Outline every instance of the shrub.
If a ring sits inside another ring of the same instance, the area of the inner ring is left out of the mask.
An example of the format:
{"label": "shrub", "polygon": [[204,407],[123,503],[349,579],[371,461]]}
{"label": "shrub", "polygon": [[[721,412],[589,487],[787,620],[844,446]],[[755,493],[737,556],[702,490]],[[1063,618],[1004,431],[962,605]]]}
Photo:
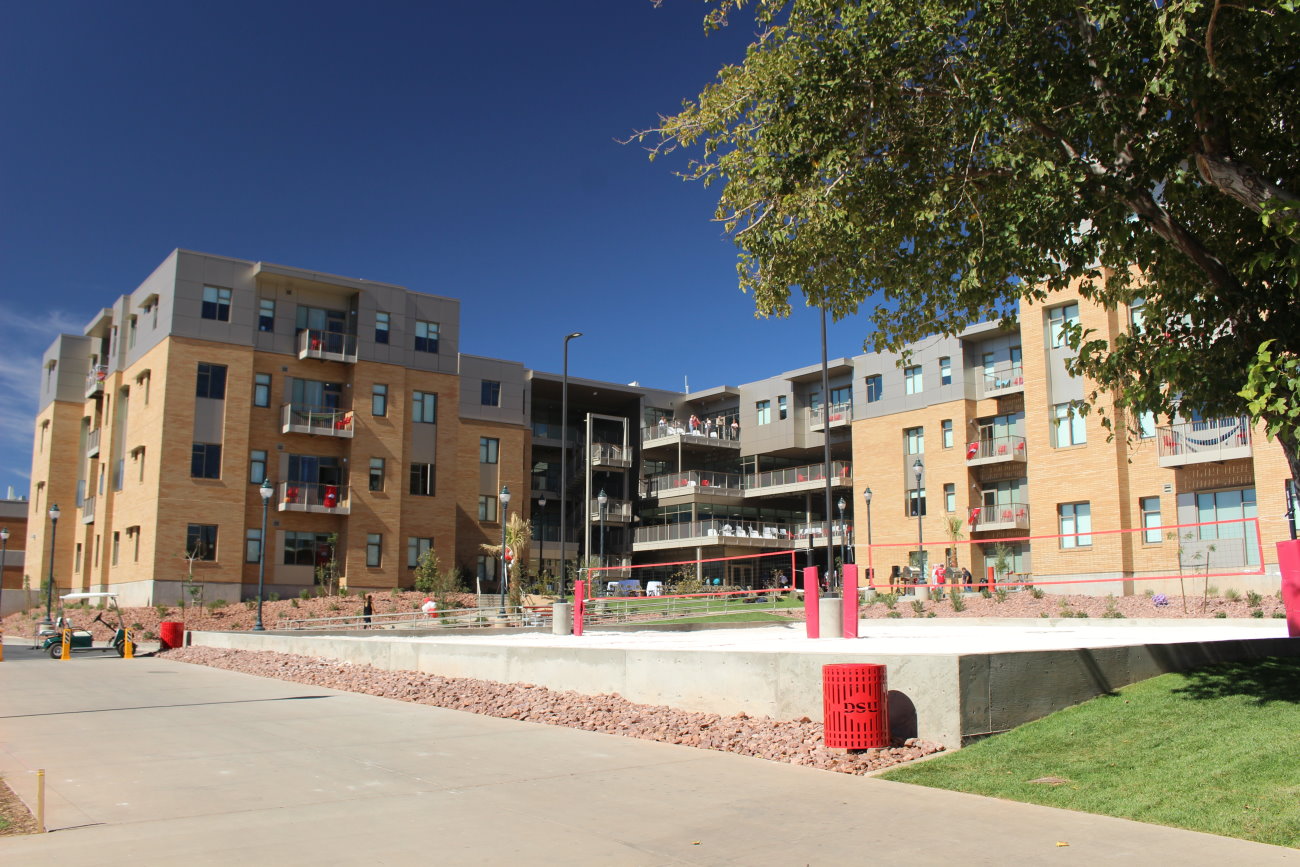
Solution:
{"label": "shrub", "polygon": [[924,604],[920,599],[911,601],[911,608],[918,617],[923,615],[925,611]]}
{"label": "shrub", "polygon": [[1241,598],[1241,594],[1235,589],[1230,588],[1224,592],[1223,597],[1226,601],[1233,602],[1239,601]]}
{"label": "shrub", "polygon": [[299,592],[298,597],[299,599],[306,600],[310,598],[311,594],[310,589],[304,588]]}
{"label": "shrub", "polygon": [[143,625],[137,622],[130,625],[130,630],[136,631],[143,630]]}
{"label": "shrub", "polygon": [[165,605],[160,604],[155,606],[155,609],[159,616],[164,618],[168,616],[170,611],[169,607]]}
{"label": "shrub", "polygon": [[270,593],[265,596],[267,602],[275,602],[280,601],[281,597],[278,593]]}
{"label": "shrub", "polygon": [[1227,617],[1226,612],[1220,611],[1215,613],[1214,617],[1218,619],[1226,619]]}
{"label": "shrub", "polygon": [[157,640],[157,634],[150,630],[144,631],[144,640]]}
{"label": "shrub", "polygon": [[998,588],[994,594],[995,601],[1000,604],[1005,602],[1008,597],[1008,591],[1004,588]]}
{"label": "shrub", "polygon": [[965,601],[961,593],[957,592],[952,592],[950,596],[951,605],[954,612],[960,612],[966,609]]}
{"label": "shrub", "polygon": [[216,599],[209,602],[206,606],[210,612],[215,612],[222,608],[226,607],[227,603],[225,599]]}
{"label": "shrub", "polygon": [[341,610],[341,606],[336,602],[331,602],[328,606],[328,611],[337,611]]}
{"label": "shrub", "polygon": [[256,600],[246,600],[243,604],[247,610],[253,610],[256,605]]}
{"label": "shrub", "polygon": [[1277,619],[1284,619],[1286,616],[1285,612],[1281,611],[1273,611],[1271,617]]}
{"label": "shrub", "polygon": [[892,611],[887,612],[886,617],[889,618],[901,618],[901,613],[895,610],[890,610]]}
{"label": "shrub", "polygon": [[898,601],[898,595],[891,593],[887,593],[880,596],[880,600],[888,610],[893,611]]}
{"label": "shrub", "polygon": [[937,613],[934,611],[929,611],[926,616],[929,618],[933,618],[937,617]]}
{"label": "shrub", "polygon": [[1046,593],[1041,588],[1035,587],[1031,587],[1030,590],[1031,594],[1034,599],[1042,599]]}
{"label": "shrub", "polygon": [[1155,592],[1153,589],[1148,587],[1144,589],[1144,595],[1149,598],[1154,596]]}
{"label": "shrub", "polygon": [[345,598],[350,595],[349,589],[346,587],[340,587],[338,593],[339,596]]}
{"label": "shrub", "polygon": [[1249,607],[1256,608],[1260,607],[1262,603],[1262,597],[1258,592],[1252,591],[1247,591],[1247,602]]}
{"label": "shrub", "polygon": [[[994,595],[987,587],[984,587],[979,590],[980,595],[985,599],[990,598]],[[1004,592],[1006,591],[1000,590],[998,592]]]}
{"label": "shrub", "polygon": [[1263,611],[1257,607],[1256,609],[1252,609],[1250,613],[1253,618],[1263,618]]}
{"label": "shrub", "polygon": [[290,600],[291,608],[298,608],[300,607],[298,598],[294,598]]}

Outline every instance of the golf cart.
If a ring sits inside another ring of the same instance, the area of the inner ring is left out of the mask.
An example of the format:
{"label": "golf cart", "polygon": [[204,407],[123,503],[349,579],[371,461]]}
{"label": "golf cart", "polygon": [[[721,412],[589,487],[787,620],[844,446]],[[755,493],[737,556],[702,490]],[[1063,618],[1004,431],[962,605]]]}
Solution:
{"label": "golf cart", "polygon": [[[53,631],[46,629],[42,631],[44,638],[42,649],[48,651],[52,659],[62,658],[62,629],[67,628],[70,632],[70,653],[77,653],[114,651],[120,656],[125,656],[126,631],[121,612],[117,604],[117,594],[110,592],[76,592],[60,596],[61,608]],[[72,627],[65,610],[68,602],[106,603],[106,608],[96,613],[91,623],[97,622],[113,630],[112,638],[107,644],[95,644],[93,633],[88,629]],[[104,619],[107,612],[109,619]]]}

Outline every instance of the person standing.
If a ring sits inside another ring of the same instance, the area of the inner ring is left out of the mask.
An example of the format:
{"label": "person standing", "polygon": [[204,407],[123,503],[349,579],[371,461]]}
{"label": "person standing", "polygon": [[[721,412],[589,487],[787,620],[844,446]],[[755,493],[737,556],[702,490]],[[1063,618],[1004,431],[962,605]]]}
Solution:
{"label": "person standing", "polygon": [[371,594],[367,594],[364,598],[363,611],[362,610],[364,628],[369,629],[372,622],[373,610],[373,602]]}

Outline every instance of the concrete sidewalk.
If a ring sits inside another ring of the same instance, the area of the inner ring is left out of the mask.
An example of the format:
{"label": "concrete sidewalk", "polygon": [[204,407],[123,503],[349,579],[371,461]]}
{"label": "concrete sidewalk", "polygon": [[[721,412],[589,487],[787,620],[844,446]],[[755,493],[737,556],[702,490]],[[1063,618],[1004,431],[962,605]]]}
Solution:
{"label": "concrete sidewalk", "polygon": [[413,864],[424,862],[495,864],[1006,864],[1300,864],[1300,852],[1156,826],[805,769],[761,760],[567,729],[503,720],[147,658],[129,661],[93,655],[58,663],[8,644],[0,668],[0,773],[23,798],[34,804],[35,768],[47,770],[47,835],[0,839],[0,862],[22,864],[53,857],[102,864],[134,864],[154,858],[182,864]]}

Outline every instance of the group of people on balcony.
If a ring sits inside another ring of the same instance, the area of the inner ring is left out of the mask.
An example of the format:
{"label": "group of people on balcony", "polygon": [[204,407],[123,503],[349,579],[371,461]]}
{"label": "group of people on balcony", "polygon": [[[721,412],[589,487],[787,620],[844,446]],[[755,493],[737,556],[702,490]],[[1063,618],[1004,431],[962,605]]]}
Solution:
{"label": "group of people on balcony", "polygon": [[728,423],[722,414],[712,418],[701,419],[693,413],[685,423],[678,419],[661,418],[658,423],[658,436],[679,435],[691,435],[734,440],[738,440],[740,429],[738,420],[734,418]]}

